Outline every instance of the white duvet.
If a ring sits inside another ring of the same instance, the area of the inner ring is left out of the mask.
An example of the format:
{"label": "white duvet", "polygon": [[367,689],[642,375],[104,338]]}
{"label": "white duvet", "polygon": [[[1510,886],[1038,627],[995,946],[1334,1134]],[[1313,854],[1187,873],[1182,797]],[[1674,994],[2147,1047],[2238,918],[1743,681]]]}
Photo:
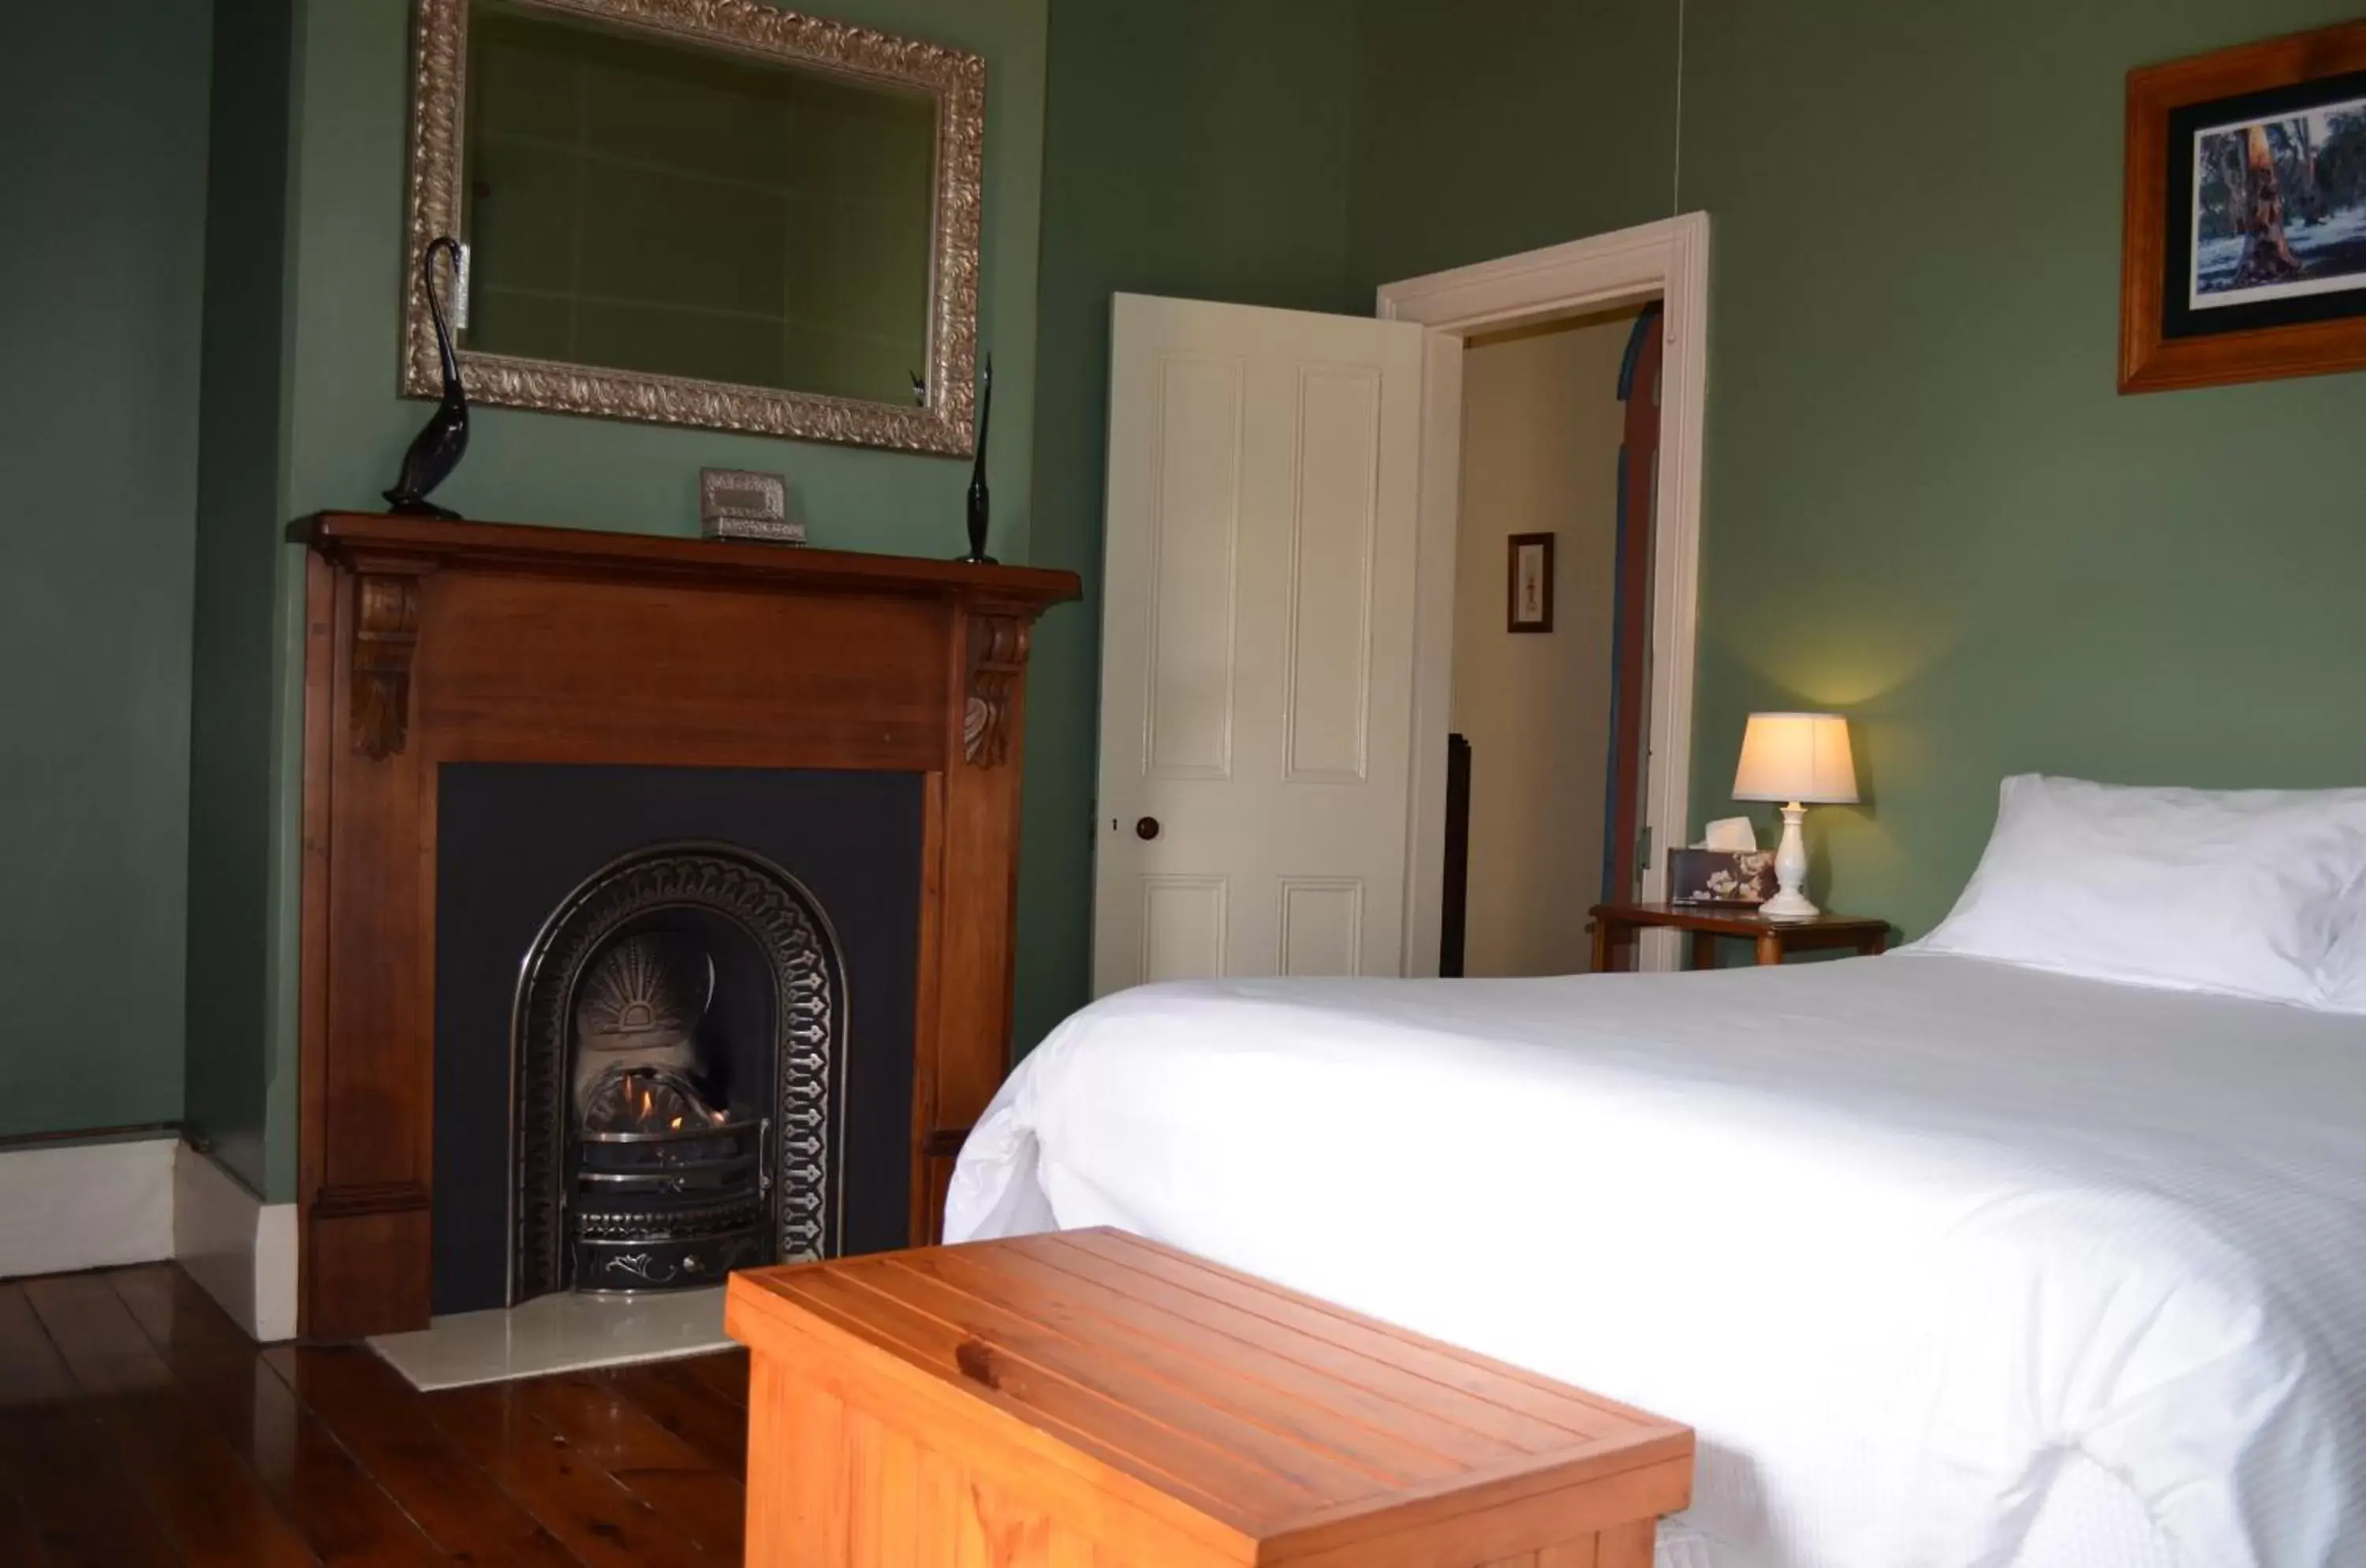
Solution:
{"label": "white duvet", "polygon": [[2366,1019],[2070,978],[1965,959],[1909,954],[1771,969],[1518,981],[1245,981],[1150,986],[1078,1013],[1020,1066],[968,1142],[951,1194],[949,1240],[1110,1223],[1693,1424],[1701,1444],[1692,1526],[1718,1562],[1767,1568],[1906,1568],[2110,1558],[2207,1568],[2354,1568],[2366,1562]]}

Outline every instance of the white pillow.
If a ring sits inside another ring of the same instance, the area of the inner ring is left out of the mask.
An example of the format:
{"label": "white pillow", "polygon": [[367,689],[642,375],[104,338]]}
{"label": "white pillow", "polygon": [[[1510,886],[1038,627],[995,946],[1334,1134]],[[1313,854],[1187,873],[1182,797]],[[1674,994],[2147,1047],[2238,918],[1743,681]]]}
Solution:
{"label": "white pillow", "polygon": [[2331,951],[2322,975],[2322,1005],[2330,1010],[2366,1014],[2366,874],[2361,874],[2343,897]]}
{"label": "white pillow", "polygon": [[[2366,791],[2225,791],[2118,786],[2026,773],[2003,780],[1996,828],[1976,872],[1949,917],[1912,950],[1980,957],[2114,981],[2326,1006],[2337,937],[2361,922],[2347,918],[2366,879]],[[2366,1009],[2366,930],[2359,930],[2358,1006]]]}

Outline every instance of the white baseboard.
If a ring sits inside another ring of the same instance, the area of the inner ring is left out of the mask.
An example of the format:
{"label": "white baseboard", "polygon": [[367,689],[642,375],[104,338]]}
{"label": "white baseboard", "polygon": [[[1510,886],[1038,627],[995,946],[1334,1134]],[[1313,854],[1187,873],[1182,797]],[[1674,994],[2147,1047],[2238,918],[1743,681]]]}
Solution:
{"label": "white baseboard", "polygon": [[207,1155],[181,1144],[173,1168],[172,1257],[259,1343],[292,1338],[297,1329],[297,1204],[265,1202]]}
{"label": "white baseboard", "polygon": [[290,1338],[296,1331],[297,1205],[265,1203],[210,1157],[167,1135],[126,1141],[0,1149],[0,1279],[176,1259],[260,1343]]}
{"label": "white baseboard", "polygon": [[175,1166],[177,1138],[166,1137],[80,1145],[21,1146],[0,1151],[0,1278],[61,1272],[169,1259],[174,1256]]}

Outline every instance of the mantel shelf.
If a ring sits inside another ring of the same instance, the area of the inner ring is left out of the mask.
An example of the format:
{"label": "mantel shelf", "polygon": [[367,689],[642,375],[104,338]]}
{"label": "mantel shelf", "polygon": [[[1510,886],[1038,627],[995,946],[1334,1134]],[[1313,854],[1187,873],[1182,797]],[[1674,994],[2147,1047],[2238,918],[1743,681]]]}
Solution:
{"label": "mantel shelf", "polygon": [[423,567],[462,563],[478,570],[521,570],[571,576],[623,576],[643,581],[709,581],[741,591],[909,596],[983,602],[1037,608],[1081,596],[1081,581],[1074,572],[1015,566],[967,564],[954,560],[514,524],[455,521],[374,513],[322,513],[291,524],[288,537],[349,567],[409,563]]}

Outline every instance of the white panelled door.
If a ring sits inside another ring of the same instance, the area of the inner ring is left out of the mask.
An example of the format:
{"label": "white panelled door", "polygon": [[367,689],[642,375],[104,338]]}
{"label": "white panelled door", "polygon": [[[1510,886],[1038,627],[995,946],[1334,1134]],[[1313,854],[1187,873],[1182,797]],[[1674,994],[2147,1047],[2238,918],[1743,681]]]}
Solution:
{"label": "white panelled door", "polygon": [[1400,974],[1403,964],[1423,329],[1406,323],[1120,294],[1115,300],[1109,444],[1094,969],[1095,995],[1151,980],[1218,976]]}

